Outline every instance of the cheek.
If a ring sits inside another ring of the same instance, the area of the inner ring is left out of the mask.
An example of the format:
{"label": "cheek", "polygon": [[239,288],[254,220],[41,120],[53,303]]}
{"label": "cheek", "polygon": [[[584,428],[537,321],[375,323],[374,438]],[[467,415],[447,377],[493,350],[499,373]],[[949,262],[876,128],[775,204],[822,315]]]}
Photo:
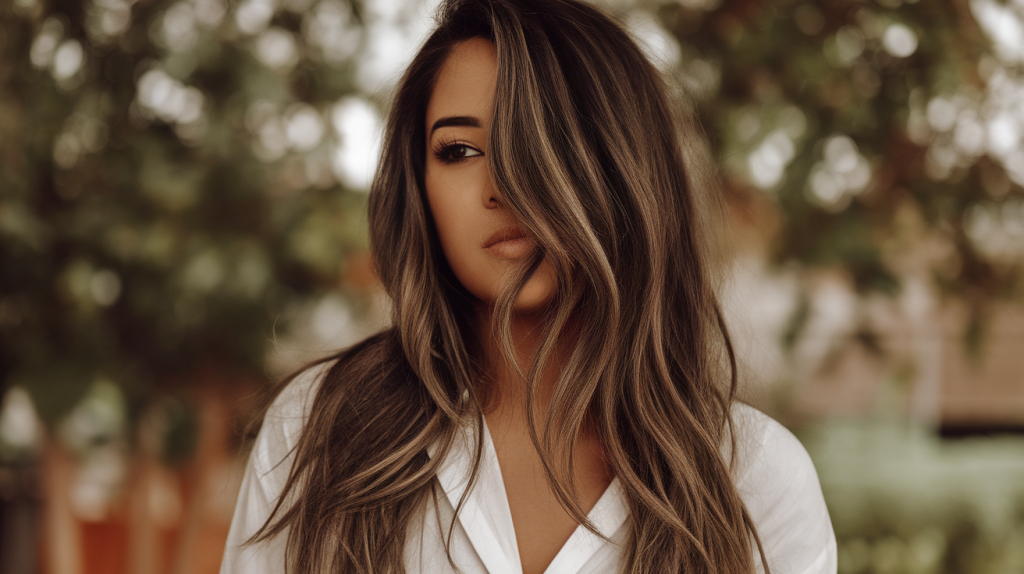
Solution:
{"label": "cheek", "polygon": [[[425,178],[428,202],[443,253],[456,278],[471,295],[483,302],[495,302],[510,270],[511,263],[491,256],[482,248],[482,241],[496,228],[495,214],[484,207],[481,199],[482,187],[487,184],[487,172],[475,173],[471,170],[462,170],[456,175],[443,169],[435,171],[428,169]],[[515,304],[517,310],[523,312],[538,310],[547,305],[554,296],[556,283],[554,271],[547,262],[543,262],[525,286]]]}
{"label": "cheek", "polygon": [[452,215],[456,212],[454,205],[449,205],[450,201],[443,199],[431,198],[430,205],[431,213],[440,242],[446,257],[453,256],[450,252],[460,244],[459,237],[461,235],[459,227],[459,218]]}
{"label": "cheek", "polygon": [[449,253],[449,249],[460,244],[458,237],[466,232],[460,228],[464,218],[459,218],[459,213],[466,210],[458,195],[458,186],[442,177],[433,174],[428,170],[425,178],[429,208],[441,244],[447,257]]}
{"label": "cheek", "polygon": [[473,187],[466,182],[452,181],[450,177],[431,176],[429,170],[425,178],[427,189],[427,199],[442,250],[450,268],[463,286],[475,297],[486,300],[490,294],[487,284],[487,262],[483,260],[478,238],[479,232],[474,226],[479,223],[479,213],[475,212],[470,191]]}

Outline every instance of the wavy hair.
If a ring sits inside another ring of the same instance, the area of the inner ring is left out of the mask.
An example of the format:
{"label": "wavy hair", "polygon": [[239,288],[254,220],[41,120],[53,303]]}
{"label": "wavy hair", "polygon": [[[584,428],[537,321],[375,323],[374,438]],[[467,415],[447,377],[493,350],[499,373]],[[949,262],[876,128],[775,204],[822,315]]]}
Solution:
{"label": "wavy hair", "polygon": [[[425,114],[436,76],[454,45],[471,38],[488,38],[496,47],[498,76],[487,160],[501,202],[539,244],[495,302],[493,320],[505,358],[515,363],[510,328],[516,296],[544,258],[556,272],[557,286],[544,337],[531,364],[519,370],[527,383],[526,404],[531,435],[557,499],[576,521],[597,534],[578,501],[572,448],[585,426],[596,432],[628,501],[632,524],[623,564],[627,573],[753,573],[752,543],[764,558],[752,521],[733,483],[721,448],[732,439],[730,410],[736,385],[735,360],[710,277],[706,199],[714,185],[714,171],[691,113],[671,107],[663,79],[628,34],[608,16],[577,0],[448,0],[439,10],[438,26],[415,57],[398,86],[387,123],[383,151],[369,199],[370,242],[376,270],[393,305],[393,326],[336,356],[315,396],[282,497],[252,543],[287,532],[289,569],[300,572],[402,572],[406,530],[414,515],[437,493],[435,475],[461,427],[474,424],[479,432],[488,399],[474,346],[474,302],[447,267],[424,194]],[[549,406],[543,416],[536,401],[537,379],[554,352],[567,347]],[[474,480],[482,451],[482,432],[476,433]]]}

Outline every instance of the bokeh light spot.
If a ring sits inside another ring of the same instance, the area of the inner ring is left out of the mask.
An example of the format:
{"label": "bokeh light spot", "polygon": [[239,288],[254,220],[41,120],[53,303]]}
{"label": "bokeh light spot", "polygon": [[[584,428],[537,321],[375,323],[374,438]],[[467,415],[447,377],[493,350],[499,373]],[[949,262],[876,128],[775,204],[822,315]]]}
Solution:
{"label": "bokeh light spot", "polygon": [[383,124],[379,112],[370,102],[358,97],[346,97],[338,102],[332,109],[331,120],[340,142],[334,152],[333,165],[337,178],[351,188],[357,190],[367,190],[372,180],[380,150]]}
{"label": "bokeh light spot", "polygon": [[81,43],[74,39],[70,39],[63,42],[56,51],[53,59],[52,72],[55,78],[59,81],[64,81],[69,79],[77,73],[83,66],[85,59],[85,54]]}
{"label": "bokeh light spot", "polygon": [[307,151],[315,147],[322,139],[325,129],[324,122],[318,111],[308,104],[295,104],[286,111],[286,118],[285,135],[290,146],[298,151]]}
{"label": "bokeh light spot", "polygon": [[883,36],[883,46],[887,52],[896,57],[903,58],[910,56],[916,51],[918,44],[918,40],[916,35],[910,28],[905,25],[896,23],[892,24],[887,27]]}
{"label": "bokeh light spot", "polygon": [[294,37],[290,32],[279,27],[270,27],[261,34],[256,43],[256,56],[267,67],[278,70],[288,70],[298,62],[298,47]]}
{"label": "bokeh light spot", "polygon": [[89,286],[90,293],[96,304],[103,307],[107,307],[113,304],[119,299],[122,289],[122,282],[119,276],[114,272],[110,270],[100,270],[92,275]]}

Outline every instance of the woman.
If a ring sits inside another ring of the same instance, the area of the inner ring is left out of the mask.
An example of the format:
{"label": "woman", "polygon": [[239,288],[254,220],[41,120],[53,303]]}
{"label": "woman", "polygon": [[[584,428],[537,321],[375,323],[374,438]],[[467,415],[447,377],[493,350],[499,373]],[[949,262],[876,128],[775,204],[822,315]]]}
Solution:
{"label": "woman", "polygon": [[275,399],[265,418],[247,468],[221,572],[559,572],[815,573],[835,571],[835,541],[812,464],[795,438],[768,417],[733,401],[736,368],[709,278],[698,192],[708,192],[708,167],[700,162],[698,131],[672,113],[659,75],[624,31],[604,14],[575,0],[451,0],[441,8],[439,25],[410,65],[395,96],[369,207],[373,261],[393,305],[393,327],[298,374]]}

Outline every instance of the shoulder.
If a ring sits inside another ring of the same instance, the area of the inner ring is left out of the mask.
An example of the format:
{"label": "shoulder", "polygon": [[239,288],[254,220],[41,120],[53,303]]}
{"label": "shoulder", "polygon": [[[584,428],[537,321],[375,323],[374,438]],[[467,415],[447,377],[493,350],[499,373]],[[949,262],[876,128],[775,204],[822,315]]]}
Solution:
{"label": "shoulder", "polygon": [[321,383],[333,364],[333,360],[314,365],[304,370],[291,379],[279,393],[267,410],[252,450],[251,463],[258,475],[268,479],[280,478],[281,486],[291,466],[282,463],[291,455],[298,443],[312,407],[313,402]]}
{"label": "shoulder", "polygon": [[[763,413],[747,405],[736,403],[731,410],[736,440],[736,455],[732,462],[733,480],[754,524],[773,573],[812,574],[834,573],[837,569],[836,542],[830,519],[814,466],[805,448],[789,430]],[[729,448],[725,453],[728,460]]]}
{"label": "shoulder", "polygon": [[315,403],[321,388],[332,371],[338,371],[338,377],[332,378],[330,383],[337,391],[339,386],[358,385],[358,393],[354,393],[353,409],[371,408],[402,390],[389,383],[400,382],[401,376],[391,376],[400,370],[404,362],[392,359],[401,348],[393,348],[395,341],[389,330],[371,336],[343,351],[310,366],[293,376],[280,391],[267,410],[253,447],[251,464],[258,471],[288,476],[295,449],[299,443],[310,416],[318,412]]}
{"label": "shoulder", "polygon": [[220,569],[221,574],[269,574],[285,571],[285,537],[279,536],[251,546],[246,542],[267,523],[283,491],[290,473],[295,451],[319,387],[333,361],[315,365],[303,371],[290,380],[275,398],[265,415],[262,425],[253,445],[242,479]]}

